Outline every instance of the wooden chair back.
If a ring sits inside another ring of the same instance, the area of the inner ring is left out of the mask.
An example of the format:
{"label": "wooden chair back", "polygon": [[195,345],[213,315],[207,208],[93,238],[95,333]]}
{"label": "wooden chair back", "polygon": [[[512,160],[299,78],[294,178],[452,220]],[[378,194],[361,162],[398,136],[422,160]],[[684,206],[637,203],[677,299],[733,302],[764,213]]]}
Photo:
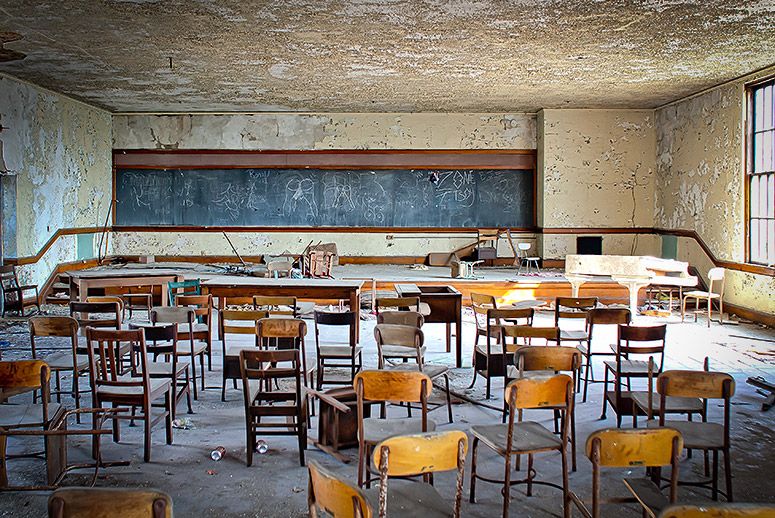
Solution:
{"label": "wooden chair back", "polygon": [[422,314],[416,311],[385,311],[378,314],[377,319],[378,324],[391,324],[416,327],[417,328],[421,328],[424,323],[424,318]]}
{"label": "wooden chair back", "polygon": [[[124,330],[112,330],[87,327],[86,332],[92,389],[96,391],[99,387],[132,388],[141,387],[146,397],[150,392],[150,379],[147,367],[147,352],[144,329]],[[132,377],[123,376],[123,370],[122,359],[119,354],[121,343],[130,343],[132,348],[137,354],[130,354],[130,361]]]}
{"label": "wooden chair back", "polygon": [[[720,267],[714,267],[709,270],[708,275],[709,282],[708,291],[710,293],[716,293],[722,298],[723,298],[725,287],[725,269]],[[714,291],[714,286],[719,284],[718,291]]]}
{"label": "wooden chair back", "polygon": [[380,298],[376,298],[375,308],[378,315],[381,309],[388,309],[410,311],[420,311],[420,297],[384,297]]}
{"label": "wooden chair back", "polygon": [[19,285],[14,265],[2,265],[0,268],[0,282],[3,288],[17,288]]}
{"label": "wooden chair back", "polygon": [[196,317],[196,313],[194,309],[189,307],[184,307],[167,306],[163,307],[153,307],[151,311],[151,323],[170,323],[187,324],[192,325]]}
{"label": "wooden chair back", "polygon": [[196,279],[182,281],[170,282],[167,283],[169,304],[175,307],[176,303],[176,299],[178,295],[201,295],[201,281],[197,279]]}
{"label": "wooden chair back", "polygon": [[489,320],[487,316],[488,311],[492,309],[497,309],[497,302],[495,297],[491,295],[476,293],[472,292],[470,295],[472,308],[474,312],[475,321],[478,329],[481,330],[486,330]]}
{"label": "wooden chair back", "polygon": [[489,308],[485,313],[487,317],[488,321],[492,321],[497,323],[503,320],[514,321],[524,321],[524,325],[532,325],[535,311],[534,308]]}
{"label": "wooden chair back", "polygon": [[527,371],[552,371],[557,372],[564,371],[576,373],[581,363],[581,353],[577,348],[560,346],[556,347],[541,347],[527,346],[519,348],[516,352],[515,363],[518,367],[520,373]]}
{"label": "wooden chair back", "polygon": [[197,317],[200,317],[200,320],[209,327],[210,325],[213,305],[212,302],[212,295],[208,294],[206,295],[179,295],[176,297],[175,304],[178,307],[189,307],[193,309]]}
{"label": "wooden chair back", "polygon": [[360,401],[384,402],[389,401],[415,403],[422,403],[430,396],[432,389],[431,379],[424,373],[417,371],[396,371],[374,370],[363,370],[356,375],[353,385]]}
{"label": "wooden chair back", "polygon": [[[20,360],[16,361],[0,361],[0,389],[4,392],[10,392],[20,389],[30,390],[35,389],[46,389],[50,378],[50,370],[48,366],[44,361],[38,360]],[[44,403],[49,398],[43,397]]]}
{"label": "wooden chair back", "polygon": [[659,518],[772,518],[775,514],[775,504],[761,503],[708,503],[700,506],[686,505],[676,505],[666,508],[660,513]]}
{"label": "wooden chair back", "polygon": [[124,518],[173,518],[173,504],[169,495],[158,490],[140,489],[94,488],[60,488],[52,493],[48,501],[48,518],[106,518],[116,516]]}
{"label": "wooden chair back", "polygon": [[[221,337],[224,342],[226,338],[225,334],[242,334],[255,335],[258,321],[269,316],[266,311],[250,310],[230,310],[224,309],[219,312],[220,326],[222,334]],[[245,325],[246,322],[250,322],[252,325]]]}
{"label": "wooden chair back", "polygon": [[530,378],[520,378],[509,383],[505,390],[505,398],[511,411],[510,416],[514,416],[515,410],[544,408],[549,407],[563,407],[569,410],[572,408],[572,401],[573,381],[571,377],[565,374],[558,374],[550,377]]}
{"label": "wooden chair back", "polygon": [[257,322],[256,331],[258,337],[262,344],[265,339],[279,338],[290,338],[302,340],[306,334],[306,324],[304,320],[293,318],[281,318],[265,318],[261,319]]}
{"label": "wooden chair back", "polygon": [[56,337],[69,338],[71,342],[72,353],[74,358],[77,353],[78,343],[78,336],[79,326],[77,320],[71,317],[63,316],[34,316],[29,319],[29,324],[31,351],[34,360],[37,356],[36,338],[41,337]]}
{"label": "wooden chair back", "polygon": [[555,326],[559,326],[560,319],[587,319],[589,311],[597,306],[598,302],[598,297],[557,297],[555,300]]}
{"label": "wooden chair back", "polygon": [[403,325],[391,324],[377,324],[374,329],[374,334],[378,347],[386,345],[396,345],[414,349],[418,349],[424,344],[424,335],[422,330],[416,327]]}
{"label": "wooden chair back", "polygon": [[623,429],[617,428],[609,428],[593,432],[589,437],[586,443],[586,454],[591,461],[601,467],[616,467],[621,468],[644,467],[661,467],[670,466],[679,455],[683,447],[683,440],[679,431],[669,428]]}
{"label": "wooden chair back", "polygon": [[284,315],[294,317],[298,317],[298,302],[296,297],[286,296],[253,296],[253,303],[254,309],[266,311],[270,315]]}
{"label": "wooden chair back", "polygon": [[457,471],[455,498],[452,516],[456,518],[460,516],[462,500],[465,459],[468,443],[466,432],[454,430],[448,431],[396,436],[383,441],[373,450],[373,464],[378,467],[380,475],[380,484],[379,493],[380,509],[386,509],[388,498],[388,477],[406,477],[424,475],[453,470]]}
{"label": "wooden chair back", "polygon": [[588,314],[589,330],[589,336],[591,341],[594,333],[595,326],[606,325],[620,325],[618,324],[629,325],[631,322],[631,313],[629,309],[607,308],[594,308],[589,310]]}
{"label": "wooden chair back", "polygon": [[618,358],[622,355],[637,354],[658,354],[663,355],[665,349],[667,324],[663,324],[650,326],[633,326],[620,324],[618,327]]}
{"label": "wooden chair back", "polygon": [[124,299],[118,296],[88,296],[85,302],[102,303],[109,303],[114,302],[119,304],[119,308],[123,314],[125,303]]}
{"label": "wooden chair back", "polygon": [[82,331],[85,327],[119,329],[121,326],[122,318],[121,305],[115,301],[110,302],[69,302],[70,316],[76,319]]}
{"label": "wooden chair back", "polygon": [[314,314],[315,330],[316,348],[319,352],[320,342],[320,326],[335,326],[339,327],[348,326],[348,341],[351,349],[355,349],[357,344],[356,335],[357,326],[359,325],[359,316],[356,312],[352,311],[333,312],[315,311]]}
{"label": "wooden chair back", "polygon": [[309,478],[308,501],[310,516],[314,518],[320,517],[320,510],[333,518],[370,518],[374,515],[371,507],[361,489],[336,475],[313,460],[309,462]]}
{"label": "wooden chair back", "polygon": [[531,341],[534,339],[544,340],[548,343],[549,342],[559,343],[560,337],[560,329],[557,327],[535,327],[528,325],[504,325],[500,327],[505,337],[510,337],[515,339],[520,338]]}
{"label": "wooden chair back", "polygon": [[[177,362],[177,326],[171,323],[164,325],[157,325],[153,327],[143,327],[145,338],[146,352],[154,356],[163,355],[171,355],[171,364],[175,365]],[[136,353],[140,355],[139,343],[135,342],[133,346]]]}

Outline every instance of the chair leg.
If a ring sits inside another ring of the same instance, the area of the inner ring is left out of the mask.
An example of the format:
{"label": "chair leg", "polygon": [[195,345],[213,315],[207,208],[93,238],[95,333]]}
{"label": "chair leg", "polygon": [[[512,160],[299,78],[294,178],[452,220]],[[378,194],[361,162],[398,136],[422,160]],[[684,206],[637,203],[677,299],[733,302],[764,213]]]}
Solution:
{"label": "chair leg", "polygon": [[603,384],[602,411],[600,419],[602,420],[606,419],[607,399],[607,389],[609,381],[609,373],[607,368],[605,368],[604,380]]}
{"label": "chair leg", "polygon": [[143,408],[144,414],[144,462],[150,462],[151,458],[151,438],[152,416],[151,407],[150,403]]}
{"label": "chair leg", "polygon": [[204,354],[200,354],[201,380],[201,390],[204,391],[205,389],[205,377]]}
{"label": "chair leg", "polygon": [[[77,370],[74,370],[72,384],[71,388],[75,406],[76,410],[80,410],[80,397],[79,374]],[[76,415],[76,421],[79,425],[81,421],[81,416],[79,412]]]}
{"label": "chair leg", "polygon": [[451,399],[449,385],[449,379],[448,374],[443,375],[445,379],[446,393],[446,398],[447,402],[448,414],[449,423],[453,423],[453,416],[452,412]]}
{"label": "chair leg", "polygon": [[477,462],[477,455],[479,440],[476,436],[473,439],[472,451],[471,470],[470,486],[469,497],[469,503],[475,503],[475,490],[476,482],[477,474],[476,476]]}
{"label": "chair leg", "polygon": [[57,403],[61,403],[61,386],[60,371],[58,370],[57,369],[56,374],[55,384],[57,395],[56,393],[56,397]]}
{"label": "chair leg", "polygon": [[572,471],[576,473],[577,467],[577,451],[576,436],[576,432],[575,411],[570,415],[571,435],[571,442],[572,464]]}
{"label": "chair leg", "polygon": [[246,453],[247,457],[246,462],[247,467],[252,466],[253,460],[253,453],[255,449],[255,438],[251,429],[251,423],[250,419],[246,419],[246,437],[247,449]]}
{"label": "chair leg", "polygon": [[193,414],[192,406],[191,393],[189,374],[188,369],[186,369],[185,374],[186,391],[187,405],[187,414]]}
{"label": "chair leg", "polygon": [[491,393],[491,379],[488,371],[486,378],[486,399],[490,399]]}
{"label": "chair leg", "polygon": [[733,502],[732,478],[731,467],[730,451],[727,449],[723,450],[724,462],[725,480],[727,499],[728,502]]}
{"label": "chair leg", "polygon": [[684,322],[685,312],[686,301],[686,297],[683,297],[681,301],[681,322]]}
{"label": "chair leg", "polygon": [[[591,354],[587,354],[587,361],[585,371],[584,384],[583,393],[583,397],[582,402],[586,402],[587,400],[588,385],[590,378],[590,374],[592,373]],[[594,380],[594,376],[592,376],[592,380]]]}
{"label": "chair leg", "polygon": [[196,370],[196,358],[192,355],[190,358],[190,362],[192,373],[192,378],[193,394],[194,400],[198,400],[198,396],[196,382],[197,375]]}
{"label": "chair leg", "polygon": [[510,463],[511,457],[508,453],[505,460],[505,470],[504,485],[502,490],[503,502],[503,518],[508,518],[508,514],[510,501],[510,483],[511,467]]}
{"label": "chair leg", "polygon": [[712,312],[712,299],[709,297],[707,300],[707,317],[708,321],[707,323],[707,327],[710,328]]}
{"label": "chair leg", "polygon": [[[563,510],[564,518],[571,518],[571,513],[569,491],[569,476],[567,467],[567,453],[564,447],[561,451],[563,488]],[[573,471],[576,471],[575,462],[575,433],[574,431],[573,440]]]}
{"label": "chair leg", "polygon": [[166,443],[170,446],[173,442],[173,427],[172,425],[175,409],[176,392],[172,389],[167,393],[166,402],[166,438]]}
{"label": "chair leg", "polygon": [[227,401],[225,399],[226,385],[227,381],[224,372],[224,375],[222,381],[222,388],[221,401],[223,402]]}
{"label": "chair leg", "polygon": [[528,454],[527,480],[527,489],[526,493],[528,497],[532,496],[533,478],[533,454]]}
{"label": "chair leg", "polygon": [[718,498],[718,450],[713,450],[712,455],[713,458],[712,463],[712,499],[717,502]]}

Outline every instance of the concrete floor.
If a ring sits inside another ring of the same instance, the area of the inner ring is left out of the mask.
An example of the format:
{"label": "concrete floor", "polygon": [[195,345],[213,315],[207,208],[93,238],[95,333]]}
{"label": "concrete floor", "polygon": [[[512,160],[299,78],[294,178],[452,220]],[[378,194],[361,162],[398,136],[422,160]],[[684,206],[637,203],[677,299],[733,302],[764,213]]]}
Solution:
{"label": "concrete floor", "polygon": [[[142,462],[142,428],[122,426],[122,442],[116,445],[108,438],[103,442],[105,459],[131,459],[130,467],[102,470],[97,485],[103,487],[155,487],[172,495],[176,516],[219,517],[306,517],[307,471],[299,466],[295,438],[268,437],[269,453],[256,456],[252,468],[245,467],[245,435],[241,392],[229,387],[225,404],[220,401],[221,342],[214,341],[214,370],[207,373],[207,385],[214,388],[205,391],[194,405],[194,415],[186,416],[183,404],[179,416],[190,417],[195,429],[175,430],[173,446],[165,445],[162,425],[155,429],[151,464]],[[739,501],[775,501],[771,473],[775,472],[774,438],[775,411],[760,412],[761,397],[743,381],[749,375],[761,375],[775,381],[775,331],[750,324],[705,327],[705,322],[680,324],[673,316],[668,331],[666,368],[700,368],[705,355],[711,358],[711,368],[732,373],[737,381],[737,392],[733,401],[733,463],[735,498]],[[591,385],[589,402],[577,405],[578,471],[570,475],[571,489],[588,499],[591,485],[591,465],[583,454],[583,444],[591,431],[616,424],[611,410],[606,421],[600,419],[602,385]],[[511,516],[561,516],[561,501],[558,490],[538,487],[529,499],[522,488],[512,488]],[[29,517],[45,516],[47,492],[0,493],[0,516]],[[447,425],[444,409],[430,413],[441,429],[469,429],[472,425],[501,422],[498,412],[469,404],[454,405],[455,422]],[[498,486],[479,482],[477,486],[478,504],[464,503],[463,516],[484,517],[500,515],[501,499]],[[3,349],[3,360],[18,359],[28,355],[29,343],[24,324],[7,326],[5,337],[12,345]],[[453,356],[444,352],[444,325],[429,325],[425,328],[429,349],[427,361],[452,365]],[[16,460],[8,464],[14,482],[44,483],[43,461]],[[484,380],[468,391],[471,375],[470,367],[452,371],[452,389],[481,401],[484,397]],[[560,481],[559,454],[537,455],[535,465],[539,477]],[[316,460],[354,480],[356,463],[345,465],[310,446],[306,458]],[[361,321],[366,366],[376,366],[376,348],[372,335],[373,320]],[[501,476],[503,460],[482,448],[479,463],[482,473]],[[621,471],[604,471],[605,494],[625,494]],[[464,329],[464,364],[469,366],[474,337],[472,314],[466,313]],[[437,475],[436,486],[443,495],[454,498],[454,473]],[[70,460],[87,459],[90,448],[85,440],[71,440]],[[701,459],[696,457],[682,460],[682,477],[701,474]],[[707,502],[707,495],[682,488],[678,495],[681,502]],[[637,509],[613,506],[605,509],[605,516],[639,516]],[[220,444],[228,450],[225,458],[218,463],[211,460],[208,453]],[[502,383],[496,380],[490,405],[501,406]],[[550,427],[549,413],[536,411],[525,415]],[[66,480],[75,485],[83,484],[89,477],[75,474]],[[602,348],[615,338],[613,331],[594,345]],[[548,312],[537,316],[537,326],[550,324]],[[308,356],[314,355],[314,340],[310,325]],[[720,417],[720,407],[711,404],[711,419]],[[470,469],[467,464],[464,495],[467,500]],[[18,451],[25,445],[13,440],[11,448]],[[355,460],[358,450],[349,450],[347,454]],[[643,317],[643,323],[657,320]],[[318,436],[314,427],[309,435]]]}

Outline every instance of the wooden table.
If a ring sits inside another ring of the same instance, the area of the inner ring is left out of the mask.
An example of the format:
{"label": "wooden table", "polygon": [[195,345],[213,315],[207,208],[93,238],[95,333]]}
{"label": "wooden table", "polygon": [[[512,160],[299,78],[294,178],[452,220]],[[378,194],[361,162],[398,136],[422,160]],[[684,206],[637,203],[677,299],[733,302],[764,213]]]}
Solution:
{"label": "wooden table", "polygon": [[174,270],[150,269],[116,269],[71,271],[67,272],[70,279],[70,300],[85,302],[88,296],[89,289],[96,288],[142,286],[161,286],[161,306],[168,306],[168,297],[167,282],[179,282],[183,280],[183,275]]}
{"label": "wooden table", "polygon": [[[360,294],[363,281],[355,280],[316,279],[268,278],[223,276],[216,276],[201,283],[203,293],[208,293],[218,300],[218,310],[224,309],[226,299],[230,297],[251,297],[255,295],[272,296],[294,296],[300,299],[319,301],[334,300],[348,300],[351,311],[359,312],[361,301]],[[359,326],[355,326],[356,341],[359,337]]]}
{"label": "wooden table", "polygon": [[455,350],[455,363],[457,368],[462,368],[462,294],[452,286],[419,286],[412,284],[396,284],[395,289],[399,296],[406,297],[419,297],[421,302],[427,303],[431,310],[429,315],[425,317],[425,323],[446,323],[446,336],[447,352],[451,352],[451,325],[455,323],[455,335],[456,339]]}

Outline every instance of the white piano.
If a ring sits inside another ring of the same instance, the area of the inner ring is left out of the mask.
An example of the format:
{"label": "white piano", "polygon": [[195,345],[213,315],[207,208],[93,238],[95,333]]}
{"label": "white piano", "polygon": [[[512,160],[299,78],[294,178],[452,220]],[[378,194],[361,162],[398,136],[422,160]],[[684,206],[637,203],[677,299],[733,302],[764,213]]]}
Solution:
{"label": "white piano", "polygon": [[637,305],[638,293],[641,288],[652,285],[687,287],[697,286],[698,278],[688,274],[688,263],[674,260],[645,256],[595,255],[567,255],[565,263],[565,277],[571,283],[573,296],[577,297],[581,285],[588,281],[610,279],[628,288],[630,299],[630,309],[633,317],[637,315]]}

